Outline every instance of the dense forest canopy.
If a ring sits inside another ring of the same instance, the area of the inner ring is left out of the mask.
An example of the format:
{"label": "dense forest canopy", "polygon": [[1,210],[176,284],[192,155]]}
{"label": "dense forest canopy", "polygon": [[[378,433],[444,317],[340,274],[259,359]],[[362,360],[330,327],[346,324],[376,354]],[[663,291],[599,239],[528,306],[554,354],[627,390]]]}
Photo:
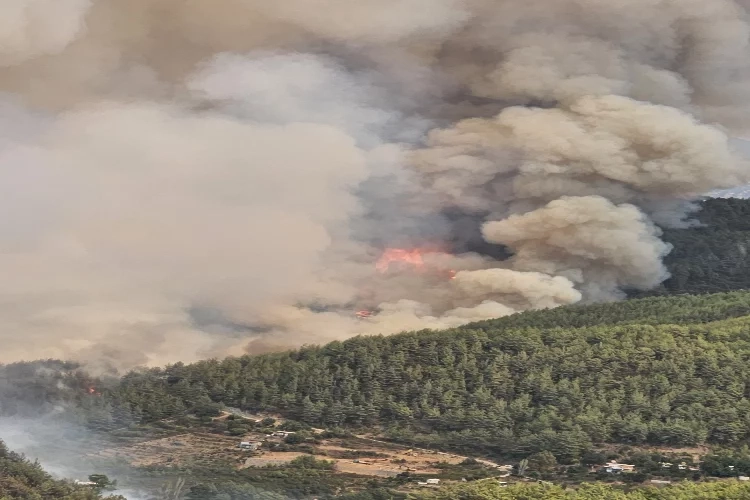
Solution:
{"label": "dense forest canopy", "polygon": [[750,292],[737,292],[700,296],[653,297],[605,305],[580,306],[528,313],[443,331],[427,331],[388,336],[361,337],[291,352],[215,360],[130,373],[98,395],[82,395],[78,410],[93,427],[104,430],[191,413],[211,415],[221,404],[253,411],[273,411],[314,426],[382,426],[393,439],[502,456],[523,456],[547,449],[563,462],[575,461],[596,443],[691,445],[701,443],[734,444],[750,439]]}
{"label": "dense forest canopy", "polygon": [[747,257],[750,246],[750,200],[744,199],[707,199],[699,205],[699,211],[691,218],[700,222],[699,226],[682,229],[665,229],[663,239],[674,247],[664,261],[671,275],[669,279],[650,293],[668,294],[677,293],[701,293],[716,292],[750,288],[750,261]]}

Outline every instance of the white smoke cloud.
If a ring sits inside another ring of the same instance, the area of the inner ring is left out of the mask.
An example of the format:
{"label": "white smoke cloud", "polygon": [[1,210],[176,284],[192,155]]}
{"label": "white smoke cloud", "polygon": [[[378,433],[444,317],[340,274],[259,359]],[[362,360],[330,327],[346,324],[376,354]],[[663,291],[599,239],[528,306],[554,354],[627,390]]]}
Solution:
{"label": "white smoke cloud", "polygon": [[[466,295],[472,297],[488,297],[503,298],[502,302],[512,304],[516,301],[517,310],[522,310],[534,307],[539,308],[549,308],[577,302],[581,299],[581,293],[574,288],[574,284],[568,279],[562,276],[553,276],[536,272],[521,272],[505,269],[490,269],[486,270],[459,272],[456,276],[456,285]],[[485,308],[488,303],[483,301]]]}
{"label": "white smoke cloud", "polygon": [[444,35],[458,28],[469,15],[459,0],[384,0],[380,2],[353,2],[346,0],[291,0],[293,1],[271,3],[260,1],[251,2],[260,10],[267,12],[269,16],[285,23],[289,23],[329,39],[351,43],[377,44],[401,41],[405,38],[416,36]]}
{"label": "white smoke cloud", "polygon": [[660,233],[634,205],[616,205],[601,197],[589,196],[585,197],[563,197],[550,203],[544,207],[521,215],[513,215],[504,220],[485,223],[483,230],[486,238],[491,241],[508,245],[516,251],[512,261],[514,268],[566,277],[586,287],[596,287],[594,298],[603,293],[615,294],[622,286],[646,289],[656,286],[668,276],[661,260],[670,248],[657,237]]}
{"label": "white smoke cloud", "polygon": [[91,0],[27,0],[4,2],[0,7],[0,66],[17,64],[32,58],[48,54],[55,54],[61,52],[85,30],[85,17],[91,5]]}
{"label": "white smoke cloud", "polygon": [[[367,175],[367,157],[350,136],[328,126],[315,124],[261,125],[210,113],[194,115],[179,108],[152,104],[100,104],[96,108],[72,112],[58,118],[33,149],[21,146],[0,153],[0,171],[11,180],[21,164],[33,168],[28,185],[54,185],[66,194],[46,200],[47,190],[3,201],[13,213],[21,215],[42,210],[39,218],[50,223],[36,227],[32,241],[22,242],[12,230],[2,234],[3,254],[0,265],[7,280],[0,288],[7,331],[26,331],[24,336],[11,335],[4,343],[3,360],[37,356],[65,357],[79,349],[135,329],[150,333],[151,353],[169,355],[184,346],[191,350],[208,344],[190,326],[185,310],[196,303],[257,310],[293,295],[301,284],[308,283],[319,259],[332,243],[332,231],[356,213],[358,206],[351,189]],[[14,310],[13,304],[26,304],[21,311]],[[184,334],[189,342],[176,341]]]}
{"label": "white smoke cloud", "polygon": [[363,141],[376,144],[377,138],[383,135],[388,127],[397,128],[396,113],[383,109],[377,102],[382,93],[380,89],[350,75],[335,61],[310,54],[268,54],[260,53],[252,55],[220,54],[204,67],[188,81],[188,86],[194,93],[214,102],[223,103],[227,112],[257,121],[272,123],[308,122],[331,125]]}
{"label": "white smoke cloud", "polygon": [[[343,338],[357,334],[452,326],[529,309],[620,297],[624,287],[649,288],[667,276],[660,260],[668,250],[653,223],[683,225],[692,199],[705,192],[750,182],[750,169],[726,135],[747,133],[750,73],[747,2],[730,0],[576,0],[302,1],[96,0],[32,1],[0,7],[0,207],[7,216],[0,223],[0,319],[1,361],[43,357],[79,358],[124,367],[234,353]],[[385,246],[409,244],[439,250],[423,255],[423,266],[377,274],[374,264]],[[504,262],[459,246],[459,255],[445,255],[452,242],[479,239],[481,226],[487,244],[503,244],[515,255]],[[360,307],[373,311],[368,318],[353,315]]]}

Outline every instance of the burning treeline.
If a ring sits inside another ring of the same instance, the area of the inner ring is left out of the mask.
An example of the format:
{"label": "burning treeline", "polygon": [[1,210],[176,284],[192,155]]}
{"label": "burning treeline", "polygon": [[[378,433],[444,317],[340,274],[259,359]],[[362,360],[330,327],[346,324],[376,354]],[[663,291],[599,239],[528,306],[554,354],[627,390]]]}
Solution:
{"label": "burning treeline", "polygon": [[[666,277],[661,260],[668,250],[656,225],[688,224],[691,200],[708,191],[748,182],[748,165],[735,154],[727,135],[746,134],[750,86],[747,0],[298,0],[275,2],[252,0],[31,0],[0,6],[0,187],[4,218],[0,225],[2,361],[41,357],[76,357],[121,367],[203,357],[414,328],[451,326],[526,309],[619,298],[626,288],[649,289]],[[512,257],[498,260],[495,250],[502,248]]]}

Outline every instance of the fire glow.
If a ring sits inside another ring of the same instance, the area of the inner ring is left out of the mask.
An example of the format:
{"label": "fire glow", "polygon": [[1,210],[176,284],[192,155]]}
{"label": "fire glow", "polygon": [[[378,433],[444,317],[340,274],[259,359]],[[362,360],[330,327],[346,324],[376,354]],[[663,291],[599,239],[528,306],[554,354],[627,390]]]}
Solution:
{"label": "fire glow", "polygon": [[[457,271],[439,266],[434,266],[425,262],[425,256],[429,254],[436,255],[451,256],[445,252],[420,248],[405,249],[403,248],[387,248],[375,264],[376,271],[381,274],[396,272],[409,272],[425,273],[440,278],[445,278],[451,280],[455,279]],[[353,312],[356,317],[363,320],[374,316],[377,312],[367,309],[363,309]]]}
{"label": "fire glow", "polygon": [[[388,272],[392,266],[402,269],[406,268],[419,272],[424,272],[426,268],[424,256],[428,254],[441,254],[448,255],[443,252],[422,249],[418,248],[414,249],[392,248],[388,248],[383,253],[375,265],[377,271],[382,274]],[[456,274],[455,270],[450,269],[444,271],[449,279],[454,279]],[[439,270],[432,270],[439,272]]]}
{"label": "fire glow", "polygon": [[385,273],[390,269],[391,265],[396,263],[401,264],[405,264],[419,270],[423,269],[424,267],[423,251],[419,249],[406,249],[391,248],[386,249],[376,264],[376,269],[381,273]]}

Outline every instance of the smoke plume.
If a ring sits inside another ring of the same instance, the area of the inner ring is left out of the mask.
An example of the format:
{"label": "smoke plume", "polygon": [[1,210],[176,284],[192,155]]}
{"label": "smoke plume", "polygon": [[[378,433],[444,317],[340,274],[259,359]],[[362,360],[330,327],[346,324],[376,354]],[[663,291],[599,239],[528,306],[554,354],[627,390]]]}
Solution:
{"label": "smoke plume", "polygon": [[[621,298],[625,289],[650,289],[668,276],[660,260],[669,252],[657,226],[687,226],[694,200],[706,193],[750,182],[750,168],[729,137],[750,134],[750,4],[744,0],[409,0],[405,1],[331,0],[272,2],[253,0],[33,0],[0,8],[0,229],[0,300],[1,362],[48,357],[80,360],[99,368],[125,368],[322,342],[360,334],[449,327],[524,310]],[[408,260],[376,266],[387,248],[407,248]]]}

